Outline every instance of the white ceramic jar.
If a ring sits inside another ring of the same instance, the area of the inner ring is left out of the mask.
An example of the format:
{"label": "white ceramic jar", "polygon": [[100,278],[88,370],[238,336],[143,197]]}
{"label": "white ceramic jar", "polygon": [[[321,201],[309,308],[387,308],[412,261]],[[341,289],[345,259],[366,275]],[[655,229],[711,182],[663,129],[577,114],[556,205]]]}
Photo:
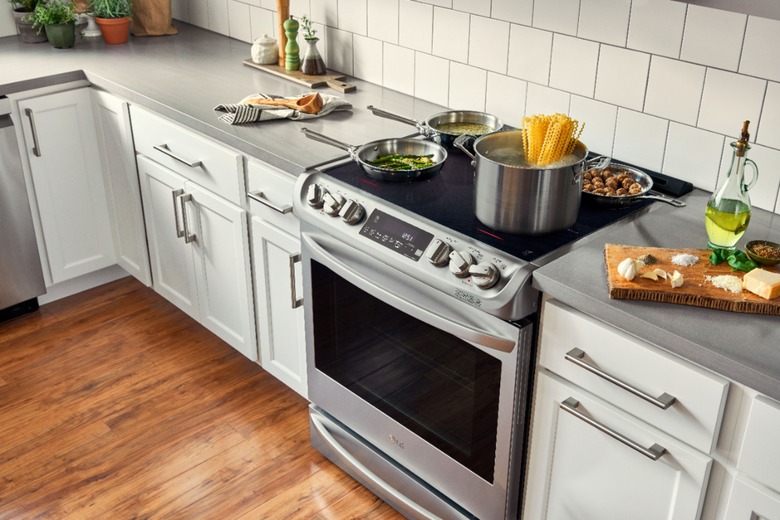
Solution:
{"label": "white ceramic jar", "polygon": [[272,64],[278,62],[278,46],[275,39],[270,37],[267,35],[263,35],[255,40],[251,48],[251,57],[254,63],[261,64]]}

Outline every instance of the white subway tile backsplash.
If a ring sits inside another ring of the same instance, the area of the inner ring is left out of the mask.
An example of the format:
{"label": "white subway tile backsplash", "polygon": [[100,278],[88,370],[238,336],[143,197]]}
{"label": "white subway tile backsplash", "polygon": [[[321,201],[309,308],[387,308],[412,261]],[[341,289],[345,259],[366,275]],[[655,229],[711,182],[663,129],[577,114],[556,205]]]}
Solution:
{"label": "white subway tile backsplash", "polygon": [[740,73],[776,81],[780,81],[780,42],[780,20],[772,20],[749,16],[748,20],[739,69]]}
{"label": "white subway tile backsplash", "polygon": [[229,29],[231,38],[246,42],[252,42],[250,11],[250,5],[233,0],[229,0],[228,9]]}
{"label": "white subway tile backsplash", "polygon": [[325,30],[325,35],[328,44],[326,48],[325,62],[328,68],[349,75],[353,75],[353,34],[349,32],[330,27]]}
{"label": "white subway tile backsplash", "polygon": [[266,35],[278,39],[276,35],[275,15],[270,11],[254,7],[250,7],[250,19],[251,35],[252,41],[264,35]]}
{"label": "white subway tile backsplash", "polygon": [[400,0],[399,9],[399,44],[404,47],[428,53],[430,53],[432,48],[433,8],[430,6],[408,0]]}
{"label": "white subway tile backsplash", "polygon": [[449,96],[448,106],[455,110],[466,110],[485,111],[485,106],[487,79],[487,72],[484,70],[455,62],[451,62],[450,67]]}
{"label": "white subway tile backsplash", "polygon": [[666,174],[690,182],[696,187],[710,191],[714,190],[721,162],[724,140],[722,135],[689,126],[671,122],[669,129],[662,172]]}
{"label": "white subway tile backsplash", "polygon": [[453,0],[452,8],[456,10],[462,11],[488,17],[491,16],[491,0]]}
{"label": "white subway tile backsplash", "polygon": [[574,36],[577,32],[577,27],[579,15],[580,0],[542,0],[534,2],[533,17],[533,26],[539,28]]}
{"label": "white subway tile backsplash", "polygon": [[705,77],[705,67],[663,57],[653,56],[651,60],[644,112],[694,126],[696,125]]}
{"label": "white subway tile backsplash", "polygon": [[[764,102],[759,124],[757,125],[756,142],[759,144],[780,149],[780,83],[769,82],[767,86],[766,95]],[[754,134],[756,128],[754,126]]]}
{"label": "white subway tile backsplash", "polygon": [[667,133],[669,122],[663,119],[623,108],[618,108],[615,140],[613,148],[613,155],[616,160],[623,160],[654,171],[660,171],[662,166]]}
{"label": "white subway tile backsplash", "polygon": [[508,75],[547,86],[549,79],[553,33],[548,31],[512,24],[510,34],[508,69]]}
{"label": "white subway tile backsplash", "polygon": [[402,47],[386,43],[383,45],[383,85],[388,88],[401,92],[408,95],[414,95],[415,61],[415,51]]}
{"label": "white subway tile backsplash", "polygon": [[[747,157],[755,162],[759,172],[759,176],[753,188],[749,190],[748,194],[754,206],[770,211],[780,212],[780,207],[774,207],[780,187],[780,151],[758,145],[752,145]],[[780,241],[780,233],[775,226],[775,236],[769,240]],[[752,172],[746,167],[746,181],[750,182]],[[729,155],[731,155],[731,147],[729,146]]]}
{"label": "white subway tile backsplash", "polygon": [[451,8],[452,8],[452,0],[416,0],[420,2],[440,7]]}
{"label": "white subway tile backsplash", "polygon": [[[311,15],[311,19],[316,22],[332,27],[338,27],[338,17],[337,0],[315,0],[311,5],[310,9]],[[275,6],[271,9],[275,10]]]}
{"label": "white subway tile backsplash", "polygon": [[433,14],[433,42],[432,47],[434,55],[463,63],[468,62],[470,15],[459,11],[435,7]]}
{"label": "white subway tile backsplash", "polygon": [[189,3],[189,23],[208,29],[209,29],[209,0],[192,0]]}
{"label": "white subway tile backsplash", "polygon": [[501,119],[505,125],[520,127],[522,118],[525,114],[525,109],[527,86],[527,82],[503,75],[489,72],[487,80],[487,87],[485,111]]}
{"label": "white subway tile backsplash", "polygon": [[209,0],[208,7],[208,29],[223,35],[229,36],[229,31],[228,0]]}
{"label": "white subway tile backsplash", "polygon": [[399,0],[368,0],[367,7],[368,20],[367,25],[368,37],[375,38],[398,45],[399,24]]}
{"label": "white subway tile backsplash", "polygon": [[367,35],[367,0],[338,0],[338,28],[342,30],[357,34],[363,35]]}
{"label": "white subway tile backsplash", "polygon": [[277,7],[276,0],[259,0],[260,7],[264,8],[265,9],[273,10],[275,11]]}
{"label": "white subway tile backsplash", "polygon": [[509,42],[509,23],[480,16],[470,15],[471,22],[469,38],[469,64],[478,67],[504,74],[506,73]]}
{"label": "white subway tile backsplash", "polygon": [[630,10],[631,4],[630,0],[581,0],[578,33],[578,37],[624,47],[626,43]]}
{"label": "white subway tile backsplash", "polygon": [[678,58],[680,54],[686,11],[686,4],[680,2],[668,0],[633,0],[628,35],[628,47],[634,49],[668,57]]}
{"label": "white subway tile backsplash", "polygon": [[295,16],[296,19],[300,19],[304,14],[311,19],[310,12],[310,5],[309,0],[289,0],[289,6],[290,14]]}
{"label": "white subway tile backsplash", "polygon": [[699,118],[697,127],[709,130],[729,136],[738,135],[740,131],[744,120],[749,120],[755,124],[759,121],[762,103],[767,83],[766,81],[708,67],[706,75]]}
{"label": "white subway tile backsplash", "polygon": [[747,16],[742,14],[694,5],[689,5],[687,15],[680,58],[684,60],[729,70],[736,71],[739,63],[740,51],[745,31]]}
{"label": "white subway tile backsplash", "polygon": [[594,92],[599,51],[599,44],[595,42],[585,41],[573,37],[557,34],[553,37],[552,56],[550,71],[550,86],[558,89],[588,97],[592,97]]}
{"label": "white subway tile backsplash", "polygon": [[605,45],[601,45],[596,82],[595,99],[607,102],[623,107],[641,111],[643,107],[649,64],[649,55],[641,52]]}
{"label": "white subway tile backsplash", "polygon": [[493,0],[491,16],[493,18],[529,26],[532,25],[533,0]]}
{"label": "white subway tile backsplash", "polygon": [[527,89],[525,115],[548,114],[562,113],[565,114],[569,113],[570,94],[559,90],[539,85],[530,82]]}
{"label": "white subway tile backsplash", "polygon": [[383,46],[382,41],[355,34],[353,36],[354,76],[372,83],[382,84],[383,78],[382,56],[383,50]]}
{"label": "white subway tile backsplash", "polygon": [[448,107],[449,70],[450,64],[448,60],[420,52],[415,53],[415,96],[422,99]]}
{"label": "white subway tile backsplash", "polygon": [[580,96],[571,96],[571,103],[569,116],[585,125],[580,139],[592,152],[603,155],[611,156],[613,147],[618,108],[613,105]]}

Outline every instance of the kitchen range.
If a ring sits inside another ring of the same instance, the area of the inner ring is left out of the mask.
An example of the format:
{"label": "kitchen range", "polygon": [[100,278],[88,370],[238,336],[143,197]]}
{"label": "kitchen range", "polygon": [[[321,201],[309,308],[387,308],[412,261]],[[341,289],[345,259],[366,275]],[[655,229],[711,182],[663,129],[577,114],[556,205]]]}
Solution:
{"label": "kitchen range", "polygon": [[301,220],[311,433],[313,446],[405,515],[414,518],[515,518],[521,491],[523,458],[527,439],[539,295],[531,285],[532,272],[620,219],[646,212],[652,200],[614,209],[583,204],[576,222],[565,230],[532,236],[495,231],[482,223],[473,215],[474,169],[469,156],[453,149],[438,174],[425,181],[387,182],[368,177],[359,164],[346,160],[322,164],[300,176],[295,188],[294,211]]}

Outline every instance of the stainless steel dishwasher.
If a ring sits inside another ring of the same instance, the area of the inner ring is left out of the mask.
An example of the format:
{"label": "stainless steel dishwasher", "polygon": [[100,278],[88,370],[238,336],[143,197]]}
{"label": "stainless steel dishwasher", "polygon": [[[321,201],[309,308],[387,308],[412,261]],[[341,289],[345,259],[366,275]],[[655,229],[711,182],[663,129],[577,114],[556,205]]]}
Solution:
{"label": "stainless steel dishwasher", "polygon": [[38,309],[37,297],[46,292],[28,198],[16,136],[10,114],[10,105],[7,99],[0,97],[0,321]]}

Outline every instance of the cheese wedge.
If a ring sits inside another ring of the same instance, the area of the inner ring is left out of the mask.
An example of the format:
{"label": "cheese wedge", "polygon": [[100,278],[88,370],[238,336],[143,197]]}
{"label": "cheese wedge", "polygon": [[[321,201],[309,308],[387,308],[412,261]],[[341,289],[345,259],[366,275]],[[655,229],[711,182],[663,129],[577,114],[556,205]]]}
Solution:
{"label": "cheese wedge", "polygon": [[765,299],[773,299],[780,296],[780,274],[761,269],[754,269],[743,276],[743,281],[745,289]]}

